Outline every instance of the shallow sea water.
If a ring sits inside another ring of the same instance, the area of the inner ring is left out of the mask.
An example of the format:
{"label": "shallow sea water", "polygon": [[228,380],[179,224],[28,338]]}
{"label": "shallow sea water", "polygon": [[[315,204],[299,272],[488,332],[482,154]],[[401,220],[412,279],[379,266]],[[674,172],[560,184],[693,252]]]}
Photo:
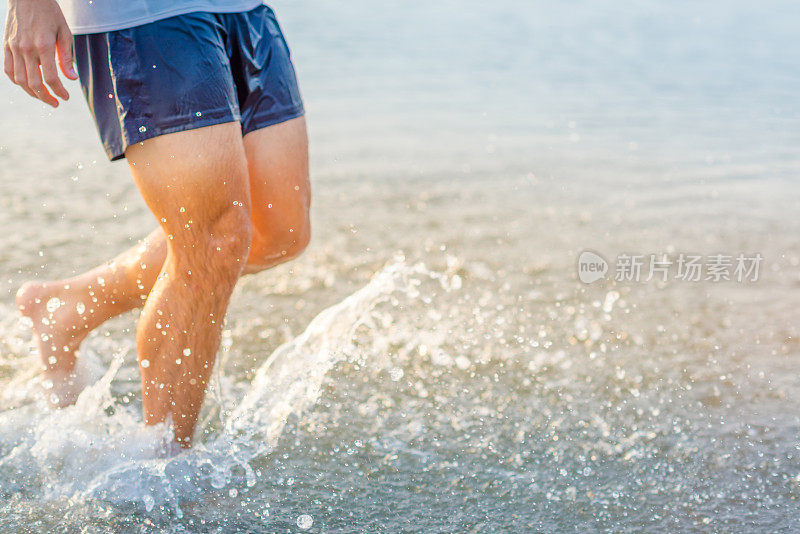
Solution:
{"label": "shallow sea water", "polygon": [[[72,408],[50,413],[32,400],[36,368],[29,330],[13,309],[13,292],[27,278],[63,278],[107,260],[145,235],[155,225],[122,163],[107,163],[76,84],[71,102],[52,112],[3,82],[0,88],[0,530],[86,532],[787,532],[800,530],[800,342],[800,158],[800,53],[795,37],[800,9],[793,2],[510,2],[330,2],[273,4],[293,52],[308,109],[314,189],[312,245],[299,260],[241,281],[232,303],[195,450],[167,460],[159,447],[167,429],[142,427],[132,313],[110,321],[85,341],[82,358],[102,376]],[[617,254],[670,254],[761,254],[764,258],[757,282],[614,282]],[[596,250],[613,264],[608,279],[587,285],[577,280],[576,261],[582,249]]]}

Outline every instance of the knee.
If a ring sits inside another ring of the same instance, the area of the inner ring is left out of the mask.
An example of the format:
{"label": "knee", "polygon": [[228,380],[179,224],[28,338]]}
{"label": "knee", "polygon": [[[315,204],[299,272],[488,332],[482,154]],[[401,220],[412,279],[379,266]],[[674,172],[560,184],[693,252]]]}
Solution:
{"label": "knee", "polygon": [[253,239],[249,262],[254,265],[269,266],[284,262],[299,257],[309,244],[311,236],[310,222],[307,216],[291,221],[282,221],[279,228],[272,228],[267,235],[261,235],[257,232]]}
{"label": "knee", "polygon": [[209,233],[210,246],[208,251],[210,263],[220,269],[233,272],[238,276],[244,266],[249,255],[253,234],[253,230],[248,211],[239,206],[229,210],[218,219]]}
{"label": "knee", "polygon": [[294,237],[288,241],[288,245],[281,250],[281,254],[290,259],[298,257],[307,247],[310,241],[311,235],[310,223],[307,219],[296,226],[291,233]]}
{"label": "knee", "polygon": [[194,238],[179,249],[178,256],[179,263],[187,263],[194,278],[211,279],[216,283],[234,282],[242,272],[249,254],[253,233],[248,210],[242,207],[237,206],[226,210],[211,224],[202,230],[193,230]]}

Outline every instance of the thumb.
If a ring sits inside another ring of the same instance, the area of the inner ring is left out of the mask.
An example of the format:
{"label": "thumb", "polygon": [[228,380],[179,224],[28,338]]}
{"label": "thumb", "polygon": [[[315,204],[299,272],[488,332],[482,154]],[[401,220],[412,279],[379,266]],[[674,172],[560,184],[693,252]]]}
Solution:
{"label": "thumb", "polygon": [[73,48],[73,40],[72,35],[68,28],[65,27],[60,29],[57,35],[57,52],[59,65],[61,70],[66,77],[73,80],[77,79],[78,75],[74,69],[73,64],[74,59]]}

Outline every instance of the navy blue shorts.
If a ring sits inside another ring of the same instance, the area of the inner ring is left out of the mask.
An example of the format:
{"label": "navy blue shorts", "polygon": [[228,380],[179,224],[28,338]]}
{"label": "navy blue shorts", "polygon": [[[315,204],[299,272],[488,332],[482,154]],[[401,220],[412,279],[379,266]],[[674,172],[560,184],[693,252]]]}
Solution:
{"label": "navy blue shorts", "polygon": [[300,116],[304,110],[288,48],[272,9],[263,5],[247,12],[218,14],[202,12],[185,14],[122,30],[75,36],[75,54],[81,84],[108,156],[112,161],[123,158],[128,146],[159,135],[240,120],[243,134]]}

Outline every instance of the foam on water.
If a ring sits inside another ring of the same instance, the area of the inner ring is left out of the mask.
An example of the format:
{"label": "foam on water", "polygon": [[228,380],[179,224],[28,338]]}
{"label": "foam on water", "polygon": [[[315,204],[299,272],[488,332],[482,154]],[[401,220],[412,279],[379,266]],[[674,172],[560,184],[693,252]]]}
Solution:
{"label": "foam on water", "polygon": [[[220,489],[234,482],[254,486],[257,476],[250,461],[271,451],[290,416],[300,414],[316,402],[325,374],[341,359],[364,359],[369,352],[378,353],[393,341],[392,334],[377,333],[392,330],[392,316],[376,309],[381,303],[397,306],[402,298],[420,298],[421,279],[437,281],[447,290],[453,285],[446,276],[429,271],[421,264],[409,266],[400,259],[380,270],[365,287],[318,314],[301,334],[277,348],[259,369],[241,397],[216,389],[216,399],[222,424],[191,451],[171,455],[171,430],[167,424],[144,428],[138,408],[112,395],[112,381],[118,378],[127,350],[117,352],[104,376],[83,391],[75,405],[56,411],[47,410],[42,399],[36,400],[36,380],[29,371],[37,366],[27,361],[20,379],[12,380],[4,398],[14,398],[16,406],[0,412],[0,471],[4,492],[38,493],[49,499],[64,497],[79,501],[97,499],[119,503],[140,503],[148,511],[164,504],[181,516],[180,503],[210,488]],[[88,350],[82,358],[90,360],[90,367],[96,367],[100,358]],[[364,331],[372,331],[370,351],[363,346]],[[20,349],[20,337],[9,336],[5,343],[13,343]]]}

